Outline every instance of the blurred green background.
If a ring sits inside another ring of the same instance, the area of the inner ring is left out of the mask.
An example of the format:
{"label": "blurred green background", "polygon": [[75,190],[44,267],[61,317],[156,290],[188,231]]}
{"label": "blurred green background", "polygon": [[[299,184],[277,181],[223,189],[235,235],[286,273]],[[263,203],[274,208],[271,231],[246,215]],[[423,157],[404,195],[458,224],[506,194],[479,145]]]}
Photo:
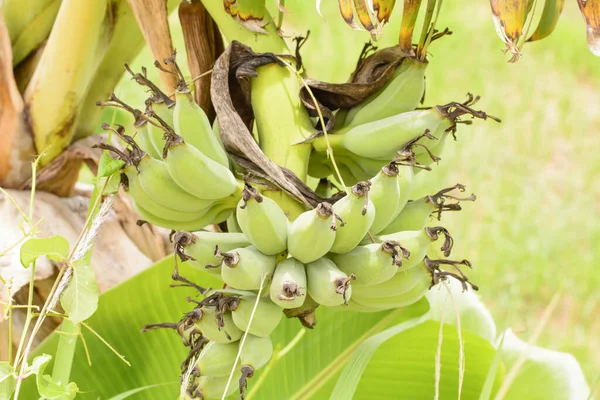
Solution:
{"label": "blurred green background", "polygon": [[[510,326],[524,340],[534,332],[544,310],[556,292],[562,291],[561,300],[537,344],[551,349],[572,353],[581,363],[591,387],[597,386],[600,372],[600,273],[596,268],[600,255],[600,160],[600,59],[592,55],[586,46],[584,22],[575,2],[568,2],[555,32],[548,39],[524,46],[522,59],[515,64],[508,63],[509,56],[502,53],[504,46],[495,32],[488,2],[445,1],[437,28],[449,27],[454,33],[431,45],[427,77],[426,106],[464,100],[468,91],[483,97],[476,107],[502,119],[502,123],[475,121],[473,126],[459,126],[458,141],[448,144],[438,167],[429,174],[428,193],[460,182],[479,197],[474,204],[466,203],[462,212],[445,214],[442,221],[456,239],[454,257],[470,259],[475,267],[469,277],[481,287],[479,293],[492,312],[500,331]],[[284,34],[303,33],[310,28],[312,36],[302,51],[309,77],[318,79],[344,81],[354,67],[357,55],[370,36],[365,32],[352,31],[340,18],[335,2],[322,5],[323,20],[313,8],[302,7],[303,0],[285,2],[291,13],[285,17]],[[402,9],[398,6],[379,46],[391,45],[396,39]],[[141,97],[138,89],[125,78],[116,93],[128,101]],[[133,64],[134,68],[152,63],[146,49]],[[174,42],[178,50],[184,50],[181,34],[173,23]],[[113,110],[107,110],[107,121]]]}
{"label": "blurred green background", "polygon": [[[454,257],[472,260],[474,268],[469,277],[480,286],[480,295],[493,314],[500,331],[510,326],[525,341],[533,333],[545,308],[556,293],[562,290],[561,301],[537,344],[551,349],[573,353],[581,363],[591,387],[597,385],[600,372],[600,273],[596,267],[600,257],[600,163],[598,156],[600,141],[600,60],[587,49],[585,24],[575,2],[568,2],[555,32],[542,41],[525,45],[522,59],[515,64],[508,63],[509,55],[503,54],[504,45],[496,34],[488,1],[447,1],[443,3],[437,28],[449,27],[454,33],[431,44],[426,84],[426,106],[464,100],[468,91],[483,97],[476,107],[502,119],[502,123],[475,121],[472,126],[459,126],[458,141],[448,144],[438,167],[430,173],[427,194],[460,182],[479,197],[475,203],[465,203],[462,212],[445,214],[442,221],[456,239]],[[305,18],[290,18],[295,32],[312,31],[303,54],[309,77],[343,82],[354,67],[357,54],[369,37],[368,33],[347,29],[341,37],[344,25],[334,4],[327,7],[323,1],[322,10],[326,23],[313,10],[305,11]],[[398,4],[379,47],[395,44],[402,8]],[[292,13],[301,11],[296,0],[285,2]],[[331,49],[317,50],[327,39],[332,45]]]}

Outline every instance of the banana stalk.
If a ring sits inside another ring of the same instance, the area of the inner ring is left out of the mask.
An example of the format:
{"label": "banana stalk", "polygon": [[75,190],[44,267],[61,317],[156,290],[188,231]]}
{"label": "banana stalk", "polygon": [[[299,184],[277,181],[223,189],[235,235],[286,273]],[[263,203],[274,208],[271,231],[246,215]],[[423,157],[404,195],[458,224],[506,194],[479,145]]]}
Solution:
{"label": "banana stalk", "polygon": [[85,95],[86,89],[95,71],[98,54],[103,52],[101,40],[102,31],[107,4],[106,0],[92,0],[84,2],[76,0],[64,0],[61,6],[41,60],[25,93],[25,102],[30,114],[30,119],[37,151],[43,154],[40,164],[45,165],[63,151],[70,143],[75,131],[75,123],[80,104]]}
{"label": "banana stalk", "polygon": [[[34,2],[34,8],[40,7],[38,13],[32,16],[31,20],[16,33],[15,38],[11,40],[13,52],[13,66],[15,66],[23,60],[43,42],[48,36],[52,28],[60,6],[61,0],[52,0],[43,2]],[[5,6],[4,15],[6,20],[12,21],[16,13],[21,14],[26,13],[31,14],[32,8],[27,9],[20,1],[8,2],[9,7]],[[14,3],[19,3],[19,7],[15,9],[9,6]]]}
{"label": "banana stalk", "polygon": [[[296,76],[287,67],[271,64],[258,68],[258,77],[251,79],[251,100],[256,122],[260,147],[266,156],[277,164],[294,172],[299,179],[306,181],[309,157],[311,148],[310,144],[297,144],[312,135],[314,131],[308,114],[302,105],[298,96],[300,85]],[[220,2],[204,0],[203,4],[228,40],[235,39],[249,46],[256,52],[272,52],[276,54],[290,53],[283,39],[276,34],[274,25],[266,26],[267,35],[253,33],[240,25],[223,10]],[[264,193],[277,202],[291,221],[304,211],[304,207],[281,191]],[[265,19],[271,20],[265,9]]]}
{"label": "banana stalk", "polygon": [[[116,2],[114,7],[116,11],[113,17],[113,23],[111,40],[94,74],[100,79],[95,79],[90,84],[82,104],[75,134],[76,138],[86,137],[94,133],[103,110],[95,104],[98,100],[107,98],[123,75],[124,71],[123,64],[129,62],[134,59],[145,44],[144,38],[136,23],[136,19],[127,3],[123,1],[112,0]],[[179,0],[168,0],[167,6],[169,13],[179,4]]]}
{"label": "banana stalk", "polygon": [[[132,9],[139,26],[155,60],[162,60],[173,55],[173,47],[171,39],[168,21],[168,8],[165,0],[127,0],[127,2]],[[175,90],[178,80],[173,66],[161,66],[160,77],[164,89],[167,93],[171,93]]]}

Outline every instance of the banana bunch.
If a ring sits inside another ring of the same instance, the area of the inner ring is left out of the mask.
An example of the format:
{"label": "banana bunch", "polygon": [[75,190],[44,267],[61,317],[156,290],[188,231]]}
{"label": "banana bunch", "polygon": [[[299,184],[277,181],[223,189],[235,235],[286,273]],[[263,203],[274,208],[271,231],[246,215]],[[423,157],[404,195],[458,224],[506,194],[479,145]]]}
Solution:
{"label": "banana bunch", "polygon": [[[121,125],[114,129],[105,124],[104,128],[117,134],[128,147],[123,152],[110,145],[99,146],[109,150],[126,163],[121,173],[124,189],[133,201],[136,210],[143,220],[159,226],[176,230],[197,231],[208,225],[224,222],[234,211],[243,191],[243,183],[235,178],[230,169],[228,156],[204,111],[194,101],[182,76],[173,101],[141,73],[135,74],[127,67],[136,82],[150,89],[151,95],[143,112],[124,103],[113,94],[104,102],[98,102],[103,106],[112,106],[124,109],[132,115],[136,132],[133,136],[126,135]],[[165,61],[175,63],[173,57]]]}
{"label": "banana bunch", "polygon": [[[424,74],[427,63],[417,57],[405,56],[391,81],[359,106],[339,111],[334,131],[326,137],[315,135],[303,145],[312,148],[307,173],[320,179],[314,207],[292,216],[270,192],[273,188],[247,174],[243,182],[233,177],[231,162],[223,146],[217,123],[212,124],[193,100],[182,76],[173,100],[141,74],[130,72],[134,80],[152,91],[143,112],[124,103],[114,95],[101,104],[119,107],[131,113],[137,133],[133,136],[125,135],[123,127],[110,128],[126,145],[125,150],[102,144],[125,164],[121,171],[123,185],[144,220],[177,231],[172,235],[176,264],[172,278],[180,285],[194,287],[203,297],[194,308],[178,322],[148,326],[174,328],[190,351],[182,366],[190,398],[218,398],[238,390],[243,397],[250,378],[273,357],[273,344],[270,337],[284,316],[298,318],[308,329],[316,326],[315,309],[319,306],[362,312],[377,312],[417,303],[431,287],[447,279],[458,279],[465,289],[477,289],[460,268],[472,266],[467,260],[450,260],[454,240],[448,231],[437,223],[443,212],[461,210],[460,201],[474,201],[476,196],[461,197],[452,193],[466,191],[460,183],[421,198],[413,196],[417,174],[431,169],[450,134],[454,136],[463,115],[487,120],[488,115],[471,107],[479,98],[416,110],[424,94]],[[217,277],[224,283],[217,288],[202,288],[178,274],[180,262]],[[225,222],[223,233],[202,230],[206,225]],[[227,384],[234,377],[238,385]]]}

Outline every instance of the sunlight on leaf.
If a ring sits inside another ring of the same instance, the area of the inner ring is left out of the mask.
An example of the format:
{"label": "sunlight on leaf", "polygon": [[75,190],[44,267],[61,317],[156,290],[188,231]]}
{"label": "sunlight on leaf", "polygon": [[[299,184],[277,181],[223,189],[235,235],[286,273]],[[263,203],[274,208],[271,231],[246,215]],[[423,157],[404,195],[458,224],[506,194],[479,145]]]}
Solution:
{"label": "sunlight on leaf", "polygon": [[49,259],[55,261],[62,261],[67,258],[69,251],[69,243],[64,237],[57,235],[46,238],[30,238],[23,244],[20,250],[20,256],[21,264],[26,268],[40,256],[45,256]]}
{"label": "sunlight on leaf", "polygon": [[[354,398],[356,400],[366,400],[398,398],[416,400],[430,400],[434,398],[435,388],[435,362],[440,324],[436,321],[428,321],[395,336],[383,344],[377,351],[362,376]],[[466,366],[462,388],[462,400],[478,399],[486,377],[486,373],[492,363],[495,351],[491,344],[478,336],[463,330],[462,337],[464,344]],[[441,371],[439,399],[456,399],[458,395],[459,378],[459,356],[460,348],[457,332],[454,326],[445,324],[443,328],[443,342],[440,365]],[[502,377],[500,373],[496,378],[495,390],[499,387]]]}
{"label": "sunlight on leaf", "polygon": [[93,269],[85,262],[76,262],[73,266],[73,275],[69,284],[61,296],[61,304],[69,317],[74,323],[78,323],[87,319],[96,311],[98,304],[99,289]]}
{"label": "sunlight on leaf", "polygon": [[429,315],[425,315],[415,318],[409,320],[387,329],[373,336],[362,342],[360,346],[355,350],[351,358],[346,365],[330,397],[330,400],[340,400],[352,398],[361,377],[371,358],[378,348],[389,339],[406,330],[414,327],[422,323],[428,319]]}
{"label": "sunlight on leaf", "polygon": [[449,297],[448,291],[441,286],[435,287],[428,291],[426,296],[430,303],[431,307],[431,319],[439,321],[444,313],[444,323],[456,325],[457,317],[455,307],[457,308],[460,321],[461,328],[479,336],[493,345],[496,341],[496,327],[493,319],[490,313],[474,291],[468,291],[462,292],[462,287],[458,281],[450,280],[446,284],[452,296],[452,301]]}
{"label": "sunlight on leaf", "polygon": [[505,337],[502,352],[502,359],[508,370],[525,352],[527,361],[521,366],[518,374],[508,390],[504,400],[518,400],[522,399],[535,400],[579,400],[588,398],[590,390],[580,365],[572,355],[542,348],[537,346],[530,346],[524,341],[520,339],[510,329],[505,332]]}

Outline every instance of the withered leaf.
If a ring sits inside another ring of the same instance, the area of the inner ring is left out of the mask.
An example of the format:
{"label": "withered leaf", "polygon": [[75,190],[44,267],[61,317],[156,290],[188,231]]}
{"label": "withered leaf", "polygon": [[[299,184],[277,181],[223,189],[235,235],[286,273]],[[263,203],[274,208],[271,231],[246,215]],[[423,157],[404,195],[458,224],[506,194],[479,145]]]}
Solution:
{"label": "withered leaf", "polygon": [[[316,98],[325,121],[327,132],[332,130],[335,122],[333,112],[340,108],[351,108],[364,102],[367,98],[387,84],[398,67],[407,56],[398,45],[380,50],[359,61],[358,66],[348,83],[337,84],[308,79],[304,80]],[[301,87],[300,98],[312,117],[318,116],[317,109],[306,87]]]}
{"label": "withered leaf", "polygon": [[275,63],[282,65],[276,55],[272,53],[256,54],[248,47],[236,41],[234,41],[216,61],[211,80],[211,98],[216,111],[219,124],[221,138],[226,149],[242,167],[250,172],[265,178],[307,206],[316,206],[314,199],[310,199],[314,194],[307,198],[298,187],[298,178],[290,179],[290,173],[286,174],[282,168],[266,157],[252,136],[251,131],[253,116],[250,100],[250,85],[249,78],[257,76],[257,68],[264,65]]}

